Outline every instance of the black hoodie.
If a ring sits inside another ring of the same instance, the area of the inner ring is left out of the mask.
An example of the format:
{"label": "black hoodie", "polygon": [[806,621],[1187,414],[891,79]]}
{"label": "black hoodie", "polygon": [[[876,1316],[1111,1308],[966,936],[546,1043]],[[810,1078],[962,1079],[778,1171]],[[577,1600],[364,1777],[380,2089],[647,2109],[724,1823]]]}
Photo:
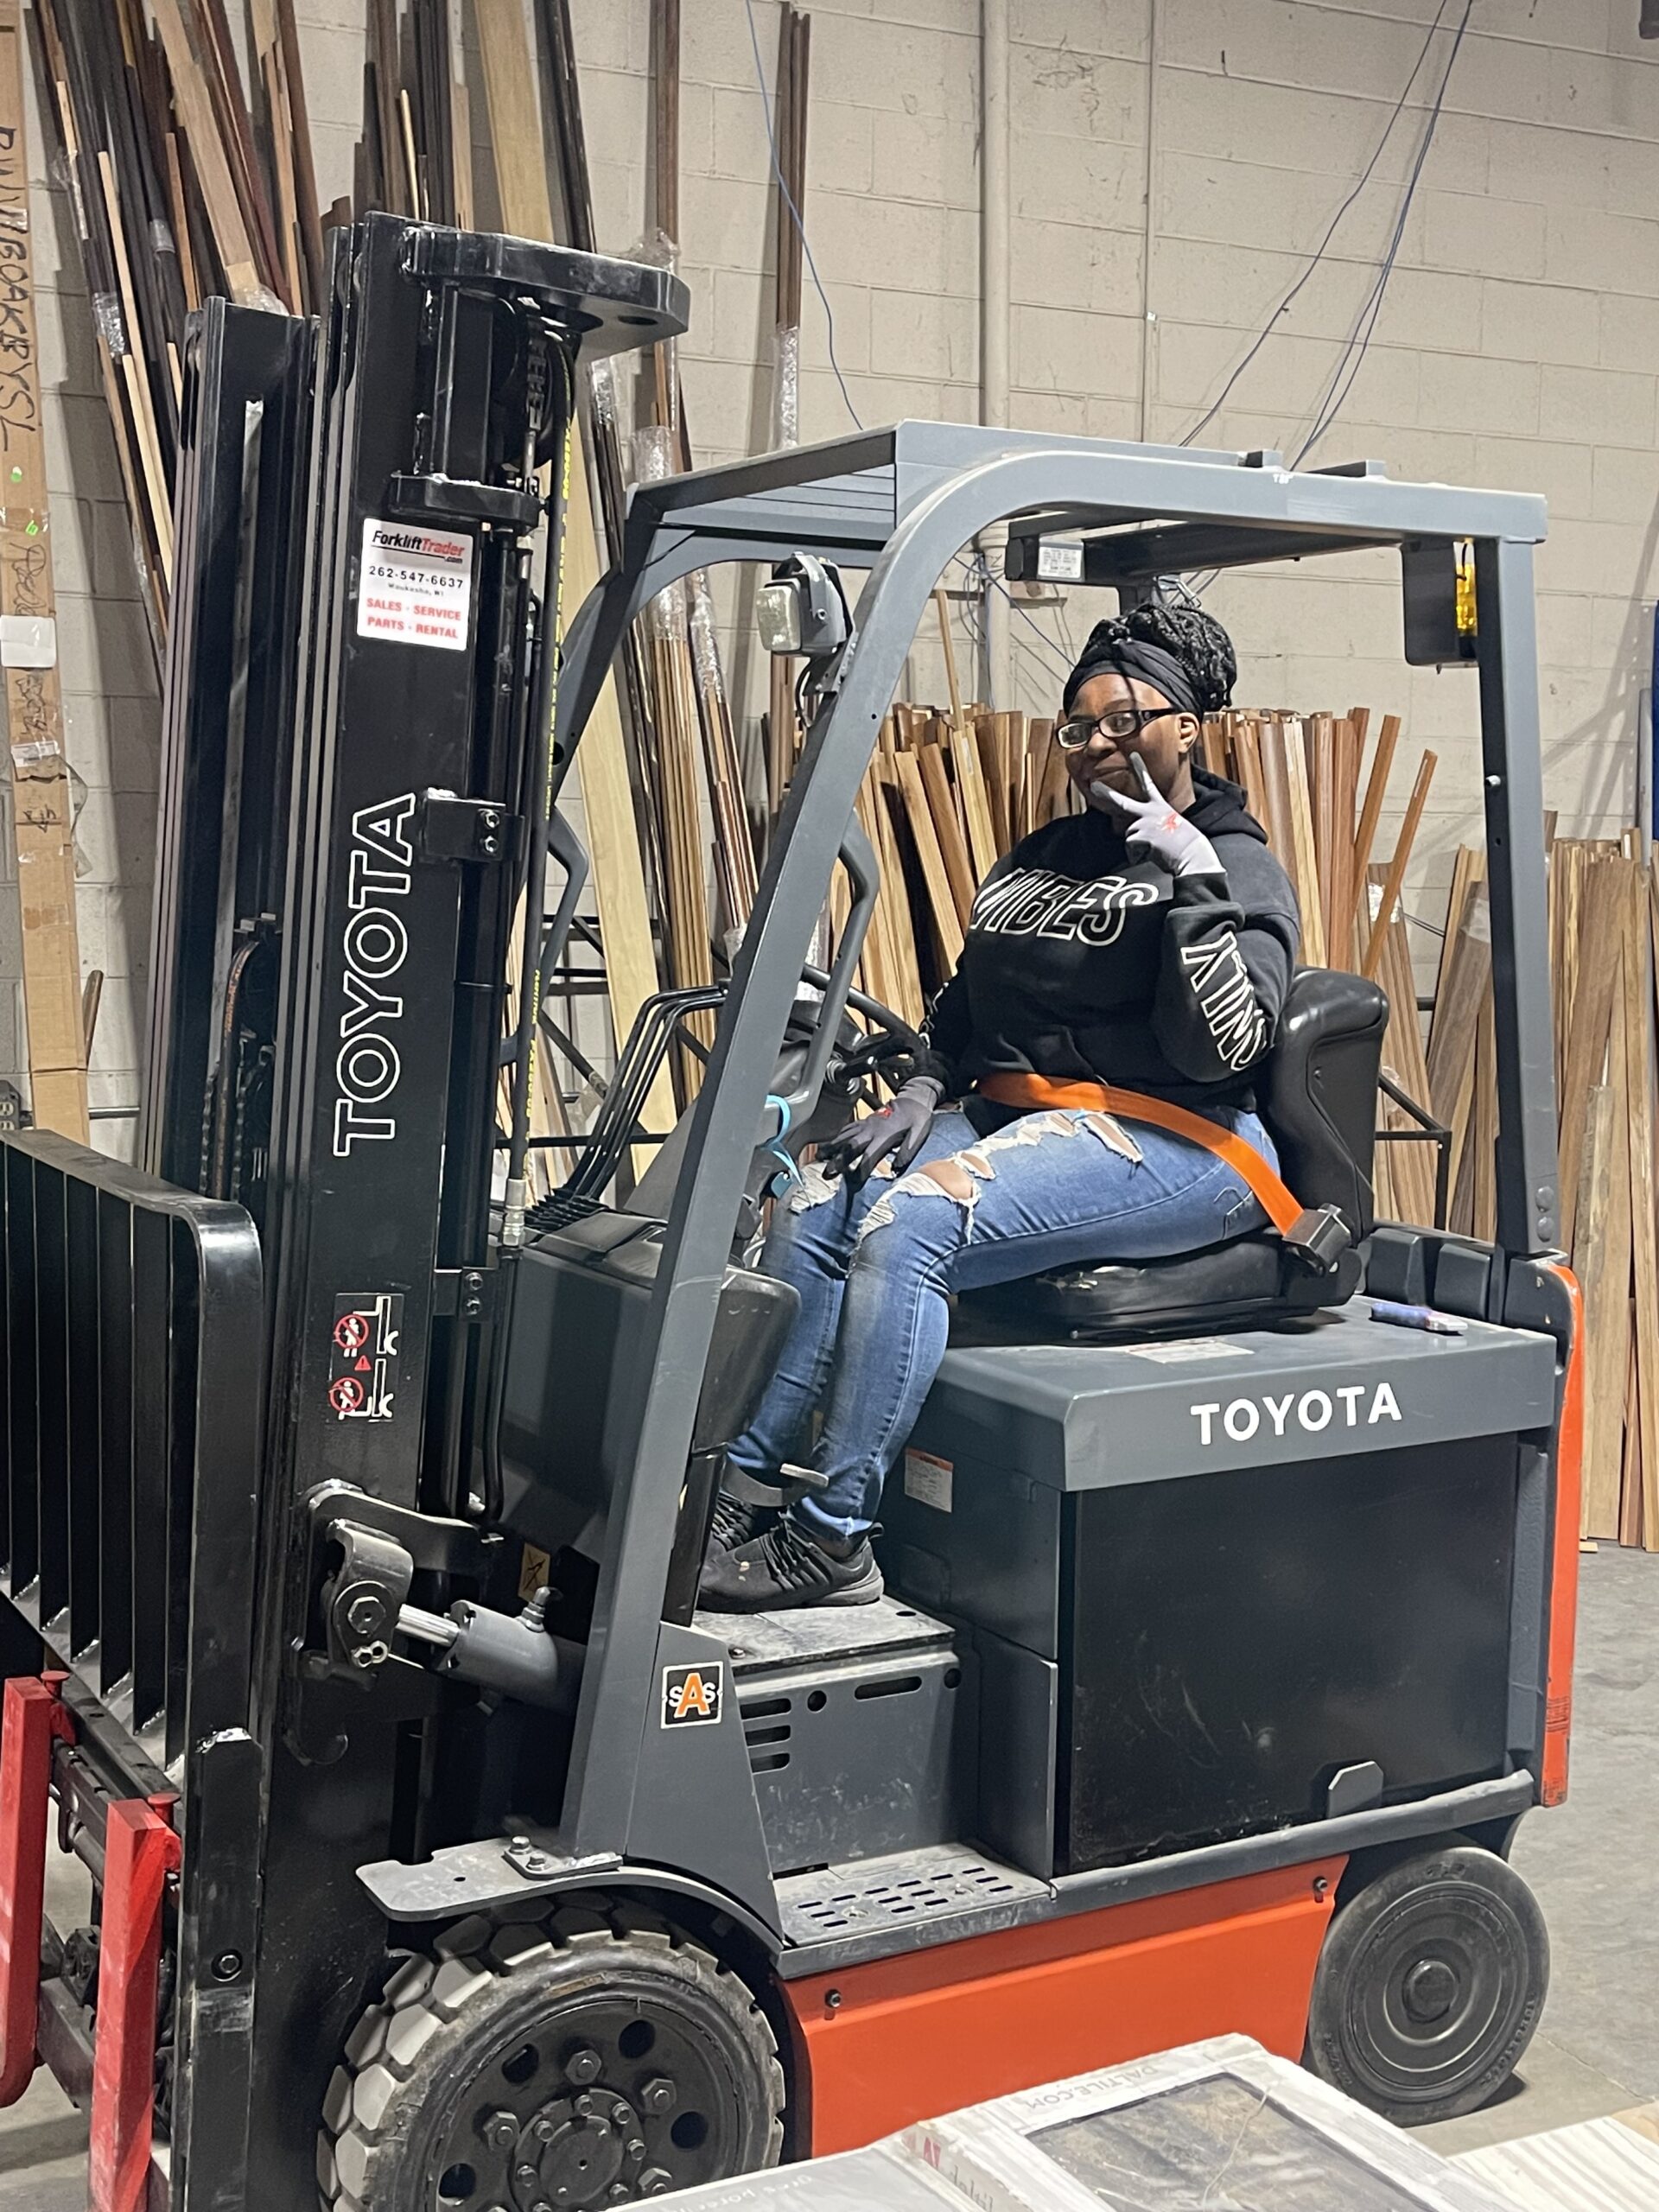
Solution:
{"label": "black hoodie", "polygon": [[1195,799],[1185,817],[1214,844],[1224,874],[1172,879],[1156,861],[1128,855],[1120,825],[1100,809],[1058,818],[1023,841],[989,873],[977,893],[959,969],[932,1005],[925,1032],[929,1052],[918,1068],[958,1096],[990,1072],[1032,1072],[1052,1077],[1103,1081],[1197,1108],[1253,1104],[1249,1071],[1270,1047],[1295,960],[1300,927],[1294,892],[1236,785],[1195,768]]}

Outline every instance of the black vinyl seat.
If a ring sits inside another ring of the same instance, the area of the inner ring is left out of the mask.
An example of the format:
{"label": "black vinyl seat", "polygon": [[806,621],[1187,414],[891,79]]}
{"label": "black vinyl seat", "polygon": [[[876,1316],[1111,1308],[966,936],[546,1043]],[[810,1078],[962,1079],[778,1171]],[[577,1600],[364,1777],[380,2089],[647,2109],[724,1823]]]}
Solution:
{"label": "black vinyl seat", "polygon": [[1282,1179],[1305,1207],[1336,1206],[1353,1240],[1330,1274],[1314,1274],[1271,1233],[1255,1234],[1161,1261],[1129,1262],[1106,1258],[965,1294],[958,1300],[957,1338],[1040,1340],[1179,1331],[1270,1319],[1344,1303],[1358,1289],[1362,1264],[1357,1245],[1373,1227],[1371,1174],[1381,1050],[1389,1013],[1387,997],[1376,985],[1346,971],[1306,968],[1294,976],[1282,1010],[1278,1037],[1257,1085],[1258,1110],[1278,1149]]}

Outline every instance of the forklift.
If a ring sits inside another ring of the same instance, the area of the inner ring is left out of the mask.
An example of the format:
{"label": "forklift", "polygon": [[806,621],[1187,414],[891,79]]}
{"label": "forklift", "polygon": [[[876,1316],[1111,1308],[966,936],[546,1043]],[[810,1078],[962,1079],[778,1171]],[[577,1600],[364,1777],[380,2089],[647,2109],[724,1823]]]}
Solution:
{"label": "forklift", "polygon": [[[29,1129],[0,1136],[0,2102],[44,2065],[91,2113],[90,2201],[102,2212],[583,2212],[862,2142],[938,2112],[1220,2031],[1242,2031],[1402,2121],[1467,2111],[1502,2087],[1537,2023],[1548,1973],[1542,1919],[1508,1856],[1521,1815],[1566,1792],[1583,1410],[1579,1294],[1559,1252],[1532,572],[1543,501],[1244,454],[913,422],[637,487],[612,568],[579,610],[561,608],[563,507],[584,365],[684,328],[684,287],[663,270],[376,214],[334,233],[327,312],[314,323],[208,302],[188,342],[141,1166]],[[915,1035],[854,984],[880,876],[853,803],[931,591],[959,549],[1005,523],[1010,581],[1046,574],[1058,542],[1078,581],[1135,602],[1168,575],[1388,548],[1398,553],[1408,661],[1468,658],[1459,569],[1472,560],[1499,1101],[1495,1243],[1373,1218],[1370,1174],[1386,1001],[1355,976],[1299,973],[1261,1089],[1287,1181],[1324,1227],[1309,1249],[1273,1230],[1163,1262],[1098,1262],[958,1301],[951,1349],[890,1489],[878,1604],[739,1619],[697,1611],[697,1579],[723,1460],[778,1357],[794,1296],[752,1262],[779,1165],[905,1073]],[[528,1202],[531,1051],[587,879],[569,778],[626,625],[676,580],[726,562],[762,566],[768,645],[804,657],[808,732],[747,928],[718,983],[645,1002],[566,1182]],[[717,1026],[696,1099],[671,1133],[643,1120],[664,1056],[710,1009]],[[49,1823],[93,1891],[86,1924],[57,1928],[41,1904]],[[1387,1325],[1375,1300],[1456,1317],[1455,1334]],[[838,861],[853,895],[827,952],[819,925]]]}

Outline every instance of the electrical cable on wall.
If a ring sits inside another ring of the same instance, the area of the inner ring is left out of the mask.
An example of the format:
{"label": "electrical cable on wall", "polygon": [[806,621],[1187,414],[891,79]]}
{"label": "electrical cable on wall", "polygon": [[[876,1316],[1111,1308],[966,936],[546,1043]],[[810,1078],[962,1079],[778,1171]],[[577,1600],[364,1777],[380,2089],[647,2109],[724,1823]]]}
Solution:
{"label": "electrical cable on wall", "polygon": [[[1307,265],[1282,296],[1257,335],[1228,377],[1217,397],[1179,442],[1185,446],[1193,442],[1220,410],[1245,371],[1260,353],[1278,323],[1318,270],[1341,222],[1370,179],[1428,55],[1433,40],[1442,26],[1447,0],[1440,0],[1437,13],[1367,164],[1337,209]],[[1443,99],[1445,86],[1443,79],[1440,94]]]}
{"label": "electrical cable on wall", "polygon": [[1299,467],[1318,441],[1330,428],[1351,391],[1370,342],[1396,258],[1414,195],[1440,117],[1449,79],[1470,21],[1473,0],[1466,0],[1428,117],[1383,262],[1335,370],[1325,401],[1316,416],[1314,427],[1295,455],[1293,466]]}
{"label": "electrical cable on wall", "polygon": [[799,238],[805,263],[826,317],[828,357],[849,414],[858,430],[865,427],[855,406],[836,354],[833,312],[814,258],[803,219],[790,190],[782,168],[774,127],[771,99],[766,86],[764,68],[753,12],[753,0],[744,0],[758,90],[760,96],[772,172]]}

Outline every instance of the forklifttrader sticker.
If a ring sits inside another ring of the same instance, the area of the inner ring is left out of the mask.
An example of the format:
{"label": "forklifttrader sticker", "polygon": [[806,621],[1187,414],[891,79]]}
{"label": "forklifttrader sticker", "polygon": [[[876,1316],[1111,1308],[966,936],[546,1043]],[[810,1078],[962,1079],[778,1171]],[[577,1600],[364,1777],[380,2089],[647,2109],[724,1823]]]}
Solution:
{"label": "forklifttrader sticker", "polygon": [[720,1719],[723,1679],[723,1662],[701,1662],[689,1665],[670,1665],[664,1668],[662,1724],[664,1727],[715,1723]]}
{"label": "forklifttrader sticker", "polygon": [[405,524],[369,517],[365,518],[358,595],[357,635],[453,651],[464,651],[467,645],[474,544],[470,537],[416,524]]}

